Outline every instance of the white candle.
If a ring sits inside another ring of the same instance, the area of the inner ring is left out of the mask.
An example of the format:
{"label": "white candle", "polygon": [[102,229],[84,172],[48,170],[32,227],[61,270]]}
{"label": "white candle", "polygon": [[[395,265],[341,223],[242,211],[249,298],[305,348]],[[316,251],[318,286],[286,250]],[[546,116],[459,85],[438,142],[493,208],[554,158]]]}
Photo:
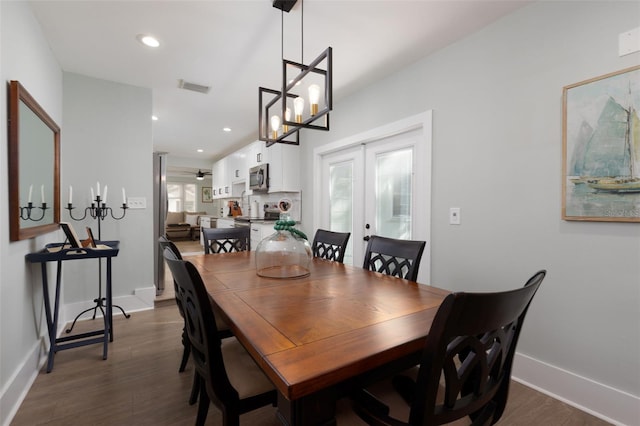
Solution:
{"label": "white candle", "polygon": [[45,203],[44,186],[45,185],[41,185],[41,199],[43,204]]}
{"label": "white candle", "polygon": [[92,187],[90,188],[91,194],[91,203],[94,203],[95,199],[95,196],[93,188]]}
{"label": "white candle", "polygon": [[72,196],[73,192],[71,184],[69,187],[69,199],[68,203],[71,204],[72,204]]}
{"label": "white candle", "polygon": [[31,201],[32,203],[32,197],[33,185],[31,184],[29,188],[28,199],[29,204]]}
{"label": "white candle", "polygon": [[123,204],[127,204],[126,197],[125,189],[123,186],[122,191]]}
{"label": "white candle", "polygon": [[104,191],[103,204],[106,204],[107,202],[107,195],[108,187],[106,184],[104,187]]}
{"label": "white candle", "polygon": [[99,198],[100,194],[100,185],[98,180],[97,185],[97,195]]}

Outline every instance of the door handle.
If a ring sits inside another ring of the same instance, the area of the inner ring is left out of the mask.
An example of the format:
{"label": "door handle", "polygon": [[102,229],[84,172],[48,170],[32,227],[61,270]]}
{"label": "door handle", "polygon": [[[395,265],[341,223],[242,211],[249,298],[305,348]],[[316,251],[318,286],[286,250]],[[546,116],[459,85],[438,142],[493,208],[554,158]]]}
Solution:
{"label": "door handle", "polygon": [[364,242],[365,241],[369,241],[370,240],[370,236],[367,236],[363,237]]}

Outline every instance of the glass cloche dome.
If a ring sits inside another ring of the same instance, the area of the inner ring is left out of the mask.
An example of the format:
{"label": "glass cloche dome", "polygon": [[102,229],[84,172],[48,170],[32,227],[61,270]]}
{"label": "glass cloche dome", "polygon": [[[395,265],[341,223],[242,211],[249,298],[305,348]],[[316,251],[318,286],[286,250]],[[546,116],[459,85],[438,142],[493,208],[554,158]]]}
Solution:
{"label": "glass cloche dome", "polygon": [[298,278],[308,276],[310,272],[309,268],[312,257],[312,250],[305,234],[294,228],[295,222],[289,218],[288,214],[282,213],[274,228],[276,232],[262,240],[258,245],[256,249],[255,256],[257,272],[259,276],[271,278]]}

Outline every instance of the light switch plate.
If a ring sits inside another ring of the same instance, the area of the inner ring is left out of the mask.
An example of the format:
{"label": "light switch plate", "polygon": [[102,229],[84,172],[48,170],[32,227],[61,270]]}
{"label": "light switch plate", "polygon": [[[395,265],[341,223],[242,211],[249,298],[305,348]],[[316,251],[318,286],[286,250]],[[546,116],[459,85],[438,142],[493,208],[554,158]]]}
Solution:
{"label": "light switch plate", "polygon": [[128,208],[131,209],[146,209],[146,198],[144,197],[129,197],[127,201],[128,201]]}
{"label": "light switch plate", "polygon": [[619,34],[619,56],[623,56],[640,51],[640,27],[638,27],[633,29]]}
{"label": "light switch plate", "polygon": [[461,223],[460,218],[460,208],[456,207],[452,207],[451,209],[450,207],[449,218],[449,223],[452,225],[458,225]]}

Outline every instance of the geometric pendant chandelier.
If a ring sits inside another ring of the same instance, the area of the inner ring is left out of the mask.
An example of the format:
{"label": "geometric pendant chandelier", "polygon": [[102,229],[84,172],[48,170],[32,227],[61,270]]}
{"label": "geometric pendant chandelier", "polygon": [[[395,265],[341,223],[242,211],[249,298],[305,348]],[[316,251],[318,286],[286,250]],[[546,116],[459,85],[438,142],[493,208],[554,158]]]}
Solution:
{"label": "geometric pendant chandelier", "polygon": [[[301,128],[329,131],[329,113],[332,109],[332,47],[328,48],[309,64],[299,63],[282,58],[282,78],[280,91],[259,86],[259,139],[266,142],[267,147],[277,143],[299,145],[299,132]],[[282,14],[289,11],[298,0],[273,0],[273,6],[281,10]]]}

